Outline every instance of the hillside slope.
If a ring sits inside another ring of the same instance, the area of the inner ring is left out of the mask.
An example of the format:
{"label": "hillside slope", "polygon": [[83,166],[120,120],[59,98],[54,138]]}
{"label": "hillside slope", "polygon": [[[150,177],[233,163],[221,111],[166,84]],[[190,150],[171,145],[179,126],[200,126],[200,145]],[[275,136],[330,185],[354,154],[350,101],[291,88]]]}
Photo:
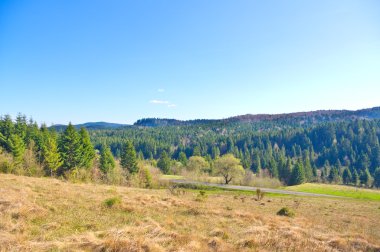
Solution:
{"label": "hillside slope", "polygon": [[208,119],[188,120],[185,121],[173,119],[147,118],[138,120],[134,125],[137,126],[153,127],[162,126],[183,126],[198,125],[236,123],[254,123],[267,122],[294,125],[309,125],[326,122],[331,122],[352,120],[359,119],[380,119],[380,107],[372,107],[374,108],[363,109],[354,111],[346,110],[323,110],[304,112],[300,112],[277,114],[249,114],[236,116],[224,119],[218,119],[212,120]]}
{"label": "hillside slope", "polygon": [[[378,202],[367,202],[358,200],[326,199],[313,199],[289,197],[267,197],[261,202],[255,201],[251,195],[240,195],[235,192],[216,192],[200,199],[196,195],[197,191],[188,191],[182,196],[172,196],[165,190],[150,190],[89,184],[75,184],[47,178],[34,178],[0,174],[0,251],[54,251],[58,250],[71,251],[250,251],[254,250],[267,251],[283,250],[300,251],[380,251],[380,228],[376,220],[380,220],[380,212]],[[295,209],[296,217],[292,218],[276,216],[276,211],[285,206]],[[111,208],[105,202],[115,202]]]}

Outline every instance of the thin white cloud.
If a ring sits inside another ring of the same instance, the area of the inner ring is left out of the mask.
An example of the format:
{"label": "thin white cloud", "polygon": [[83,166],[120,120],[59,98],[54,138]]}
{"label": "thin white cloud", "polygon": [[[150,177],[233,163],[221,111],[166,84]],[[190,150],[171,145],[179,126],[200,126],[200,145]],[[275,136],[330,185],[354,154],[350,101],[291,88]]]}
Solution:
{"label": "thin white cloud", "polygon": [[150,100],[149,103],[156,104],[170,104],[169,101],[163,100]]}
{"label": "thin white cloud", "polygon": [[159,88],[157,91],[161,93],[163,93],[165,90],[163,88]]}
{"label": "thin white cloud", "polygon": [[168,104],[167,106],[170,108],[174,108],[178,105],[174,104]]}

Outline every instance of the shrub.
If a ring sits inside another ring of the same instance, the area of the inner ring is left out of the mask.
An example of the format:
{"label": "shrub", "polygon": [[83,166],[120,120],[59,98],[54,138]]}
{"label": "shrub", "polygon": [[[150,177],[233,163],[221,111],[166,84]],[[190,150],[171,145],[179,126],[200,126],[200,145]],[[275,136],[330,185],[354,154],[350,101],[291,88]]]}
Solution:
{"label": "shrub", "polygon": [[144,188],[152,188],[152,176],[148,168],[144,166],[139,168],[138,177],[139,183],[139,187]]}
{"label": "shrub", "polygon": [[261,191],[261,189],[257,188],[256,191],[256,197],[258,201],[260,201],[264,198],[265,192]]}
{"label": "shrub", "polygon": [[281,216],[294,217],[295,215],[295,213],[291,210],[286,207],[284,207],[280,209],[277,213],[277,215]]}
{"label": "shrub", "polygon": [[279,179],[269,177],[269,175],[262,174],[261,176],[253,174],[251,171],[247,171],[243,179],[241,184],[245,186],[261,187],[270,188],[277,188],[282,186],[282,184]]}
{"label": "shrub", "polygon": [[3,160],[0,164],[0,172],[5,173],[11,173],[13,170],[13,166],[10,162],[4,161]]}
{"label": "shrub", "polygon": [[207,199],[208,196],[206,195],[206,191],[201,190],[201,192],[200,190],[198,195],[197,195],[195,200],[198,201],[205,201],[203,200]]}
{"label": "shrub", "polygon": [[65,172],[64,175],[69,181],[74,183],[83,182],[87,182],[91,181],[91,170],[88,170],[84,168],[75,168],[71,170]]}
{"label": "shrub", "polygon": [[106,199],[103,203],[106,207],[111,208],[116,205],[120,204],[121,202],[121,198],[119,197],[114,197]]}

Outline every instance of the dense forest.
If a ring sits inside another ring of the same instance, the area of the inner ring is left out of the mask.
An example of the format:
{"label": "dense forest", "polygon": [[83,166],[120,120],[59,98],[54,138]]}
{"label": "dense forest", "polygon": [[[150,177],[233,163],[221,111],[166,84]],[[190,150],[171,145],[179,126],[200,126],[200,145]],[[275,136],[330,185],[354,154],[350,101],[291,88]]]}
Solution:
{"label": "dense forest", "polygon": [[251,172],[257,176],[275,178],[288,185],[311,182],[339,183],[372,187],[380,187],[380,120],[371,118],[356,118],[348,112],[348,117],[339,117],[335,112],[330,114],[340,120],[318,120],[312,119],[313,123],[302,123],[293,117],[281,117],[280,121],[266,118],[261,120],[197,120],[190,123],[179,123],[175,120],[167,120],[163,123],[158,119],[140,119],[135,125],[109,128],[82,128],[78,130],[71,124],[67,127],[60,126],[57,132],[55,127],[38,126],[35,122],[26,120],[25,116],[19,115],[14,122],[9,116],[3,116],[0,121],[0,146],[4,151],[13,155],[14,162],[21,162],[21,158],[28,149],[36,158],[36,162],[43,165],[47,175],[52,174],[63,175],[69,170],[93,166],[93,160],[98,160],[99,169],[105,173],[116,165],[114,159],[120,160],[120,165],[133,174],[139,172],[135,160],[151,160],[153,165],[159,167],[164,174],[180,174],[182,168],[188,168],[188,162],[197,157],[203,172],[212,175],[216,172],[215,165],[221,157],[230,154],[237,158],[244,169]]}

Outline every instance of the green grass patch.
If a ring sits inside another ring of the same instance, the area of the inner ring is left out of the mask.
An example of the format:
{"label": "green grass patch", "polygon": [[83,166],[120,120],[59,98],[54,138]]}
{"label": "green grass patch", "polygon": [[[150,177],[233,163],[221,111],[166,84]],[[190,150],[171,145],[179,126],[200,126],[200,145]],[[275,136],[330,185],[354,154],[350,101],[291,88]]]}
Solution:
{"label": "green grass patch", "polygon": [[[188,189],[186,190],[197,192],[200,190],[207,191],[209,195],[210,194],[213,194],[226,193],[234,195],[246,195],[250,196],[251,195],[255,196],[256,195],[256,191],[244,190],[229,188],[223,188],[214,186],[210,186],[201,184],[183,183],[178,183],[177,186],[179,188]],[[265,192],[265,197],[272,196],[270,197],[277,196],[288,196],[290,195],[274,193],[269,193]]]}
{"label": "green grass patch", "polygon": [[184,179],[184,177],[180,175],[163,175],[159,178],[165,180],[180,179]]}
{"label": "green grass patch", "polygon": [[106,199],[103,203],[106,207],[110,208],[116,205],[119,205],[121,202],[121,198],[119,197],[114,197]]}
{"label": "green grass patch", "polygon": [[295,186],[290,186],[283,188],[291,191],[303,192],[323,194],[330,195],[339,196],[357,199],[373,200],[380,201],[380,191],[376,190],[366,189],[340,185],[320,184],[308,183]]}

